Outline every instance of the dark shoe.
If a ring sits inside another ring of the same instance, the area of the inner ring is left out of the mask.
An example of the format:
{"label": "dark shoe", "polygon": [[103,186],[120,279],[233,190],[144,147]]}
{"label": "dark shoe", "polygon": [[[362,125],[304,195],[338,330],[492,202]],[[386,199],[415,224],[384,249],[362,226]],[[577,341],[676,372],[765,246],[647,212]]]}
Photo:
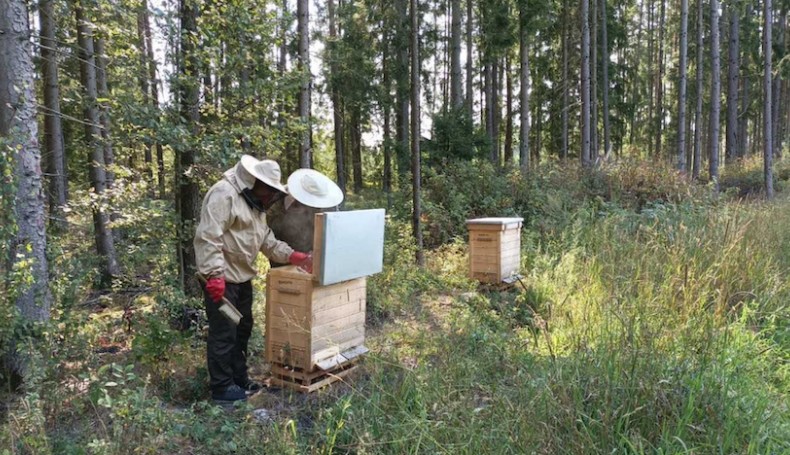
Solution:
{"label": "dark shoe", "polygon": [[236,383],[237,386],[246,391],[248,395],[254,394],[263,389],[262,384],[252,380],[248,380],[244,383]]}
{"label": "dark shoe", "polygon": [[212,399],[219,402],[232,402],[245,400],[247,399],[247,395],[244,389],[234,384],[220,391],[216,391],[212,392]]}

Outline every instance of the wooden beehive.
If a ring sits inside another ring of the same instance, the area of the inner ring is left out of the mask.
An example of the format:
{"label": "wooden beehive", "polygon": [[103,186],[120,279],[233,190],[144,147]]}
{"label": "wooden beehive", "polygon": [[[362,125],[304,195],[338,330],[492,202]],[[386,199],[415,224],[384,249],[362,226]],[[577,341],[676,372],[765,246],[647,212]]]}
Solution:
{"label": "wooden beehive", "polygon": [[480,218],[467,220],[467,226],[469,231],[470,259],[470,277],[483,283],[499,283],[518,273],[520,266],[520,234],[523,218]]}
{"label": "wooden beehive", "polygon": [[304,273],[291,266],[272,269],[267,275],[266,300],[266,360],[275,365],[297,369],[308,373],[317,369],[328,370],[347,361],[351,356],[348,352],[360,354],[360,347],[364,352],[366,301],[366,278],[359,278],[325,286],[319,285],[311,274]]}

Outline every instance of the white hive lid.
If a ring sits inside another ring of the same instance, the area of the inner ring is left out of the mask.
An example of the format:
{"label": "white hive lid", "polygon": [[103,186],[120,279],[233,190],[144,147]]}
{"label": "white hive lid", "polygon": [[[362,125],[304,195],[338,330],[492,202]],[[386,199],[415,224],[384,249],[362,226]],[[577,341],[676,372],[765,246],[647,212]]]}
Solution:
{"label": "white hive lid", "polygon": [[523,222],[523,218],[519,217],[488,217],[484,218],[481,218],[465,220],[467,224],[498,225],[507,225],[515,223],[519,223]]}

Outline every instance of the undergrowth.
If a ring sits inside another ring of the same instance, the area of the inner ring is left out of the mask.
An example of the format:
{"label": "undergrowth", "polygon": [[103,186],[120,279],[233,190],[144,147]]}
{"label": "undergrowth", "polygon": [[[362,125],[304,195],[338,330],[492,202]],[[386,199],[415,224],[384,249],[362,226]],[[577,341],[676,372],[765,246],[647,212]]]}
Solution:
{"label": "undergrowth", "polygon": [[[790,306],[790,201],[783,194],[773,203],[739,201],[735,189],[716,195],[667,169],[658,170],[639,162],[625,162],[591,173],[545,165],[523,179],[515,172],[501,176],[485,165],[448,165],[441,174],[431,173],[425,179],[426,237],[432,247],[426,254],[426,269],[415,268],[406,194],[393,194],[394,205],[387,220],[384,271],[368,280],[368,355],[360,374],[306,398],[286,392],[261,394],[237,410],[227,411],[209,404],[204,363],[205,322],[199,314],[200,303],[176,291],[174,258],[162,253],[169,239],[148,223],[171,226],[168,208],[153,204],[125,218],[126,269],[135,271],[110,294],[91,291],[96,275],[80,233],[51,246],[57,252],[53,319],[41,344],[29,347],[32,373],[22,393],[4,392],[4,422],[0,428],[0,453],[276,453],[572,453],[710,453],[777,454],[790,452]],[[466,278],[465,218],[494,214],[522,216],[522,282],[511,290],[491,292]],[[257,280],[256,323],[250,362],[255,375],[264,375],[262,280]],[[349,200],[349,207],[382,206],[382,195],[360,195]],[[255,421],[250,411],[261,406],[273,412],[269,420]]]}

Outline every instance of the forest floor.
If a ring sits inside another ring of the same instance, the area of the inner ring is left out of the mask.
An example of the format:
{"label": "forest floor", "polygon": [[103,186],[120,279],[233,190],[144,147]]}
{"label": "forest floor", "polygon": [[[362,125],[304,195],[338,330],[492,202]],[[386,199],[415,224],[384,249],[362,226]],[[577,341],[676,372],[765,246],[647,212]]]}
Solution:
{"label": "forest floor", "polygon": [[[408,222],[388,219],[384,272],[369,279],[366,345],[370,350],[357,372],[311,395],[284,390],[260,392],[230,411],[210,402],[205,365],[205,323],[200,313],[183,309],[199,308],[201,302],[184,298],[172,283],[172,259],[162,254],[169,240],[156,235],[167,223],[167,212],[152,204],[138,213],[148,219],[130,230],[125,266],[139,272],[107,294],[90,291],[89,247],[78,232],[60,246],[55,263],[62,277],[53,283],[59,303],[53,310],[53,322],[40,346],[31,350],[31,374],[24,393],[4,393],[0,453],[167,453],[180,454],[251,453],[574,453],[733,453],[756,454],[790,453],[790,215],[790,200],[785,193],[772,203],[716,197],[641,205],[638,210],[594,198],[572,209],[567,206],[525,226],[522,238],[522,271],[525,286],[492,291],[467,278],[468,249],[462,236],[428,251],[426,269],[414,268]],[[263,358],[264,280],[254,281],[256,328],[251,341],[250,367],[254,379],[265,380],[269,367]]]}

